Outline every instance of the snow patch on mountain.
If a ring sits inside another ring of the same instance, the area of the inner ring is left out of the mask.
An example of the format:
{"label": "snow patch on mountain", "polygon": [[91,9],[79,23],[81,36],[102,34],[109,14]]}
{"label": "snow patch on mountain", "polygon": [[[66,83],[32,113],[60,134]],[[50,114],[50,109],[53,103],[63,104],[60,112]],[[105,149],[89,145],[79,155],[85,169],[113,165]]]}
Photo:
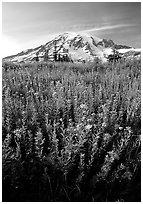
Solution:
{"label": "snow patch on mountain", "polygon": [[128,49],[119,49],[118,52],[121,53],[125,53],[130,51],[141,52],[141,48],[132,48]]}

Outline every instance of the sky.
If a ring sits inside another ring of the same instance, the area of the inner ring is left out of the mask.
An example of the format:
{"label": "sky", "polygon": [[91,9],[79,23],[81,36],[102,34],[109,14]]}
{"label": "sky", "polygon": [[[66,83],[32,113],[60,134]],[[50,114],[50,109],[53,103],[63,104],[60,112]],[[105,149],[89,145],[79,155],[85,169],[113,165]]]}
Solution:
{"label": "sky", "polygon": [[2,57],[14,54],[29,48],[34,48],[41,45],[46,43],[60,33],[69,32],[80,32],[87,33],[100,38],[111,39],[118,44],[122,44],[131,46],[137,48],[141,47],[141,2],[2,2],[2,36],[3,50]]}

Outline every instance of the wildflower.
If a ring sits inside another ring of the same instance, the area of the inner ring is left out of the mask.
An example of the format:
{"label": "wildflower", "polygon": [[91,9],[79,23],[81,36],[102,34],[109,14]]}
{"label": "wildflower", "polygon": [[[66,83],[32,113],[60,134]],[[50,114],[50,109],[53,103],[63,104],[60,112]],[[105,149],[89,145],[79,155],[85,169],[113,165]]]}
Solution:
{"label": "wildflower", "polygon": [[126,126],[128,127],[124,128],[130,132],[131,131],[131,127]]}
{"label": "wildflower", "polygon": [[121,162],[120,169],[125,169],[124,163],[123,165]]}
{"label": "wildflower", "polygon": [[77,131],[78,129],[79,131],[82,126],[82,123],[81,123],[77,125],[76,127]]}
{"label": "wildflower", "polygon": [[78,129],[80,129],[80,124],[79,124],[75,127]]}
{"label": "wildflower", "polygon": [[71,104],[71,99],[68,99],[67,102],[67,104]]}
{"label": "wildflower", "polygon": [[84,121],[86,118],[84,115],[81,120]]}
{"label": "wildflower", "polygon": [[52,97],[55,97],[56,96],[56,92],[53,92]]}
{"label": "wildflower", "polygon": [[107,127],[107,123],[103,122],[102,125],[102,127]]}
{"label": "wildflower", "polygon": [[123,127],[119,127],[119,130],[123,130]]}
{"label": "wildflower", "polygon": [[87,109],[87,105],[85,104],[81,104],[80,107],[82,109]]}
{"label": "wildflower", "polygon": [[89,125],[89,124],[85,126],[86,131],[87,130],[90,130],[92,127],[92,125]]}
{"label": "wildflower", "polygon": [[122,178],[125,179],[131,180],[132,176],[131,172],[130,171],[126,171],[123,175]]}
{"label": "wildflower", "polygon": [[88,123],[92,122],[92,120],[90,117],[88,120],[87,118],[87,122],[90,122]]}
{"label": "wildflower", "polygon": [[69,123],[72,123],[72,119],[69,119]]}
{"label": "wildflower", "polygon": [[95,116],[95,113],[92,113],[91,116]]}

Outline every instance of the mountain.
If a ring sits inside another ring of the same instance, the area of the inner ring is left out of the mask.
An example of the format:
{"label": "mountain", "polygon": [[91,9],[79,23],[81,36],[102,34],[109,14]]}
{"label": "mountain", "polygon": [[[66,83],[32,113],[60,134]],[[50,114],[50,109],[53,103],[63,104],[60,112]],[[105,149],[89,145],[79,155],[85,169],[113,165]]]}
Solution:
{"label": "mountain", "polygon": [[85,61],[94,61],[94,59],[98,59],[102,61],[103,62],[107,62],[107,59],[108,55],[114,54],[116,52],[123,54],[130,51],[136,52],[137,51],[133,48],[125,45],[119,45],[115,44],[112,40],[101,39],[97,37],[94,37],[84,33],[79,33],[67,32],[62,34],[61,34],[56,37],[52,40],[43,45],[40,46],[33,49],[28,49],[17,54],[3,58],[4,61],[21,62],[30,62],[35,61],[37,55],[39,60],[40,61],[44,61],[49,60],[53,61],[54,57],[53,53],[55,53],[55,52],[61,56],[67,55],[72,61],[76,61],[80,62]]}

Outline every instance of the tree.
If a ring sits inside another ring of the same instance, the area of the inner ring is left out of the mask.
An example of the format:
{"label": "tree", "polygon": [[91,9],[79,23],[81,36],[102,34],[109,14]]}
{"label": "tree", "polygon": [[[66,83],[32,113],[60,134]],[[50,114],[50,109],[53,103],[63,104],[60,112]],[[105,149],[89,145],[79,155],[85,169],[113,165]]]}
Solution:
{"label": "tree", "polygon": [[46,50],[44,57],[44,61],[48,61],[49,59],[49,54],[48,56],[49,50]]}

